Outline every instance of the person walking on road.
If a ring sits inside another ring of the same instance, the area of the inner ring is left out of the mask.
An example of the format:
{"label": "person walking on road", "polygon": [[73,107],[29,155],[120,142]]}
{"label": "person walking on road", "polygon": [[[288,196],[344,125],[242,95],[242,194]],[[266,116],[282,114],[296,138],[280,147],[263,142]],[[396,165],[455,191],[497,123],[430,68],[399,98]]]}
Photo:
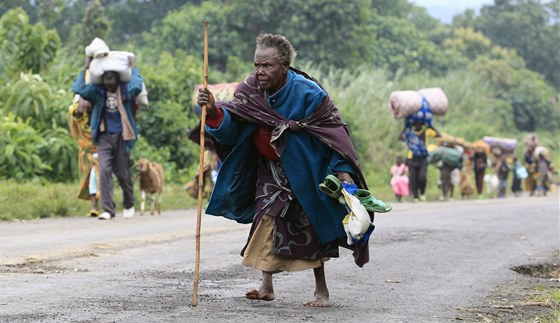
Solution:
{"label": "person walking on road", "polygon": [[401,202],[403,196],[409,196],[409,190],[408,186],[409,184],[409,180],[407,175],[408,171],[408,166],[402,162],[402,156],[397,156],[396,160],[396,164],[392,166],[390,170],[391,178],[390,183],[393,189],[396,198],[398,202]]}
{"label": "person walking on road", "polygon": [[511,171],[511,167],[507,164],[506,156],[502,154],[499,158],[497,163],[496,172],[499,181],[498,190],[498,198],[502,198],[506,197],[507,186],[509,173]]}
{"label": "person walking on road", "polygon": [[484,177],[486,170],[488,166],[487,154],[483,148],[479,147],[475,147],[475,151],[473,157],[473,168],[475,176],[475,181],[477,193],[479,199],[483,198],[482,192],[483,192],[484,181]]}
{"label": "person walking on road", "polygon": [[522,189],[521,183],[523,179],[527,177],[528,176],[527,171],[523,165],[521,164],[516,156],[514,156],[513,159],[513,168],[512,175],[513,173],[512,184],[511,189],[514,194],[515,198],[521,195]]}
{"label": "person walking on road", "polygon": [[538,196],[546,196],[549,189],[549,174],[551,170],[551,162],[545,157],[543,153],[539,153],[537,159],[535,163],[536,167],[535,181],[536,183],[536,192]]}
{"label": "person walking on road", "polygon": [[101,200],[103,212],[97,217],[101,220],[109,220],[115,217],[116,209],[113,194],[113,172],[116,176],[123,193],[123,218],[129,218],[134,216],[134,206],[135,202],[133,178],[130,166],[129,154],[137,139],[137,133],[136,122],[133,116],[132,106],[134,99],[142,90],[142,78],[133,58],[129,56],[129,66],[132,67],[131,78],[129,82],[120,82],[118,73],[113,71],[106,71],[102,76],[102,84],[86,84],[84,77],[93,58],[87,57],[84,70],[78,76],[72,86],[73,92],[80,95],[86,100],[94,103],[93,109],[91,113],[91,132],[93,140],[97,148],[99,167],[99,176]]}
{"label": "person walking on road", "polygon": [[[257,37],[254,58],[254,71],[238,86],[231,103],[216,102],[211,91],[200,89],[196,103],[207,106],[206,137],[223,162],[206,213],[230,218],[242,223],[252,223],[248,240],[241,253],[243,259],[242,264],[262,271],[261,288],[249,290],[245,295],[248,299],[269,301],[274,300],[273,275],[283,271],[295,271],[313,269],[315,280],[314,298],[303,305],[321,307],[330,306],[325,274],[325,261],[339,255],[338,246],[353,248],[356,264],[361,267],[368,261],[368,242],[347,245],[342,220],[348,212],[342,205],[322,192],[318,186],[329,175],[334,175],[341,182],[355,183],[359,188],[368,189],[345,125],[327,93],[314,78],[290,66],[297,54],[288,39],[280,35],[262,34]],[[199,133],[195,127],[189,139],[199,143]]]}
{"label": "person walking on road", "polygon": [[425,193],[427,182],[428,160],[428,153],[426,146],[428,138],[433,138],[441,136],[439,132],[432,126],[432,114],[429,109],[427,103],[424,98],[423,104],[421,109],[405,119],[405,126],[399,135],[399,140],[403,140],[406,144],[409,150],[407,153],[407,159],[406,163],[409,169],[409,190],[413,197],[415,202],[426,200]]}

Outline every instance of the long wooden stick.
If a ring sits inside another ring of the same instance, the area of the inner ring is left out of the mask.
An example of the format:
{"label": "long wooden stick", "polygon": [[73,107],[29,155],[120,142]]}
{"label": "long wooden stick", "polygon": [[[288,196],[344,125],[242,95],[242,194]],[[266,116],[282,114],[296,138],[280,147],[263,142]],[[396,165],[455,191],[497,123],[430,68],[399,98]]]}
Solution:
{"label": "long wooden stick", "polygon": [[[205,140],[205,129],[206,113],[207,105],[202,105],[200,135],[200,146],[198,182],[198,206],[197,213],[196,236],[195,234],[196,242],[196,250],[195,267],[193,283],[193,291],[192,306],[197,307],[197,298],[199,279],[200,251],[200,238],[202,206],[204,183],[204,162]],[[208,22],[204,20],[204,81],[203,85],[205,90],[208,88]]]}

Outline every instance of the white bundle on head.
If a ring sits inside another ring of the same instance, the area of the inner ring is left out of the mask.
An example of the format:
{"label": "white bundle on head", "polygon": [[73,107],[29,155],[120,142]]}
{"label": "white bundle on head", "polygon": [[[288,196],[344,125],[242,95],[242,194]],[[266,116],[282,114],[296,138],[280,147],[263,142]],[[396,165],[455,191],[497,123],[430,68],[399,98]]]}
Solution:
{"label": "white bundle on head", "polygon": [[90,78],[88,83],[101,84],[103,75],[106,72],[113,71],[118,73],[120,82],[126,82],[130,81],[132,69],[129,63],[129,57],[135,57],[133,53],[121,51],[110,51],[107,55],[99,58],[95,58],[91,61],[89,69],[90,73]]}
{"label": "white bundle on head", "polygon": [[98,58],[106,56],[109,52],[109,49],[105,42],[101,39],[96,37],[89,45],[85,47],[85,53],[87,57]]}

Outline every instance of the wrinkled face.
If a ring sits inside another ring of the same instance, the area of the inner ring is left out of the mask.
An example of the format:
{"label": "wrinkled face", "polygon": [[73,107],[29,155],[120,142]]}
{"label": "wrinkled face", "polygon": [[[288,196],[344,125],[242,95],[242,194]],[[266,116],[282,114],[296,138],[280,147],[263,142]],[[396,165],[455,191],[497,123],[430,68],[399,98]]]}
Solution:
{"label": "wrinkled face", "polygon": [[115,92],[117,88],[118,82],[119,82],[118,75],[116,72],[108,71],[110,72],[105,72],[103,75],[103,84],[106,90],[110,91],[111,92]]}
{"label": "wrinkled face", "polygon": [[278,58],[278,53],[276,48],[257,48],[255,52],[254,63],[255,68],[254,72],[261,88],[272,92],[276,92],[283,86],[284,78],[288,70],[288,65],[279,63]]}

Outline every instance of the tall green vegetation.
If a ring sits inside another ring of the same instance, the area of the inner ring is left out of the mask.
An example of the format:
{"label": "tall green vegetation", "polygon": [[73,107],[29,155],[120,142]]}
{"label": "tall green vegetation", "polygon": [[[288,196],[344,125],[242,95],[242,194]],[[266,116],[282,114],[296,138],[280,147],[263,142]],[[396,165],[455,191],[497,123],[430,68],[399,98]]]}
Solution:
{"label": "tall green vegetation", "polygon": [[402,120],[393,120],[387,106],[390,91],[442,86],[450,99],[449,114],[435,119],[435,125],[442,131],[474,141],[486,135],[512,137],[521,141],[527,132],[537,132],[542,143],[558,152],[558,130],[560,126],[557,79],[560,69],[557,0],[550,2],[523,0],[496,0],[494,4],[485,6],[478,17],[472,10],[455,17],[453,25],[445,25],[429,16],[425,10],[406,1],[368,0],[313,0],[307,1],[201,0],[60,0],[30,1],[2,1],[0,7],[0,178],[22,181],[75,181],[78,176],[76,161],[77,147],[67,130],[66,112],[73,99],[69,86],[83,65],[83,48],[96,36],[105,39],[111,49],[134,51],[149,92],[150,109],[138,111],[140,138],[131,158],[146,157],[164,163],[169,181],[186,181],[197,169],[198,147],[187,140],[187,133],[198,121],[191,108],[194,85],[202,82],[203,19],[210,22],[210,83],[239,81],[251,72],[255,37],[262,32],[281,33],[289,38],[298,52],[295,64],[320,80],[333,98],[349,126],[367,175],[374,185],[386,185],[388,167],[396,155],[403,154],[404,144],[396,139],[402,125]]}

